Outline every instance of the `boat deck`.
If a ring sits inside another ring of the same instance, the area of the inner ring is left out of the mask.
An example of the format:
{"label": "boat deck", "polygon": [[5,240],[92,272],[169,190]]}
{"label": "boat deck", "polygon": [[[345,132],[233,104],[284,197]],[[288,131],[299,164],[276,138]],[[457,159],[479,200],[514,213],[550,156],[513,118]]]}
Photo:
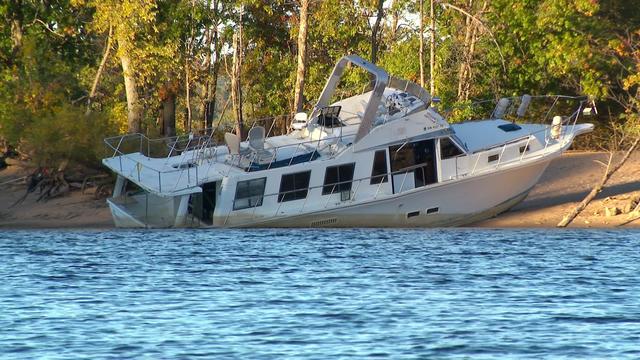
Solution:
{"label": "boat deck", "polygon": [[[545,131],[549,126],[538,124],[516,124],[519,129],[510,131],[504,131],[497,126],[511,124],[513,123],[500,119],[490,120],[472,121],[450,125],[458,138],[463,141],[468,151],[472,153],[486,149],[519,139],[525,139],[531,135],[535,135],[540,142],[544,141]],[[478,136],[478,134],[483,134],[483,136]]]}

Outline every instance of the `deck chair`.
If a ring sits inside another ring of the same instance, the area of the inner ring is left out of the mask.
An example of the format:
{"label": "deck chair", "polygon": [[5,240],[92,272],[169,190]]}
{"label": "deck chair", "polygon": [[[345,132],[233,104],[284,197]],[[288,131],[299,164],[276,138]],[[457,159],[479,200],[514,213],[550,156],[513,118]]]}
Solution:
{"label": "deck chair", "polygon": [[252,150],[256,151],[260,151],[264,150],[265,128],[261,126],[257,126],[249,129],[248,136],[249,146]]}
{"label": "deck chair", "polygon": [[240,145],[240,139],[237,135],[232,133],[226,132],[224,136],[227,145],[229,149],[229,154],[227,158],[227,161],[232,164],[236,163],[239,167],[243,162],[247,162],[244,158],[250,150],[248,149],[242,149]]}
{"label": "deck chair", "polygon": [[229,149],[229,154],[233,156],[239,156],[240,154],[240,140],[238,136],[232,133],[226,132],[224,136],[225,140],[226,143]]}
{"label": "deck chair", "polygon": [[273,157],[272,153],[264,148],[265,140],[265,128],[261,126],[256,126],[249,130],[248,137],[249,147],[253,152],[254,162],[260,164],[271,161]]}
{"label": "deck chair", "polygon": [[491,116],[491,119],[502,119],[506,113],[508,108],[511,104],[511,100],[508,98],[501,98],[498,102]]}

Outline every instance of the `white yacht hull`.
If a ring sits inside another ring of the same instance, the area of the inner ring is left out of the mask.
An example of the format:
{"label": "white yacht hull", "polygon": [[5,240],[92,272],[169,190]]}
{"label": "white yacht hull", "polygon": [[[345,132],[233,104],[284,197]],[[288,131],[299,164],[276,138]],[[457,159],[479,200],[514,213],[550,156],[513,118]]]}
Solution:
{"label": "white yacht hull", "polygon": [[[500,171],[456,181],[440,183],[427,187],[418,188],[382,199],[299,215],[266,219],[253,218],[249,216],[233,216],[226,219],[226,227],[376,227],[437,227],[466,225],[493,217],[513,207],[525,198],[544,172],[552,158],[546,157],[536,162]],[[436,209],[438,212],[427,213],[427,209]],[[225,219],[217,219],[221,223]]]}

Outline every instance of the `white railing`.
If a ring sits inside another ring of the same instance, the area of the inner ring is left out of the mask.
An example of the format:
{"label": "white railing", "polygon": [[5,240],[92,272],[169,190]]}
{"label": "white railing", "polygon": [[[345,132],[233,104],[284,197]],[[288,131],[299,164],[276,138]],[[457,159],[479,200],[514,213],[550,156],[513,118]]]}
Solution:
{"label": "white railing", "polygon": [[[582,109],[589,98],[585,96],[549,95],[532,95],[526,112],[522,117],[517,115],[517,111],[522,101],[522,96],[507,97],[509,104],[504,113],[503,118],[512,121],[527,119],[527,122],[533,122],[545,124],[548,123],[550,115],[562,105],[567,107],[558,111],[566,113],[578,107]],[[471,121],[480,121],[493,118],[493,114],[499,99],[478,100],[468,104],[459,104],[441,111],[444,118],[449,119],[454,115],[456,111],[467,109],[474,114],[474,119],[464,119],[464,122]],[[540,104],[546,100],[547,104]],[[477,115],[484,112],[484,116]],[[543,114],[545,116],[537,116]]]}
{"label": "white railing", "polygon": [[[218,153],[219,145],[215,140],[217,135],[226,131],[235,132],[235,127],[224,125],[219,121],[215,127],[199,130],[197,134],[187,134],[156,139],[151,139],[143,134],[127,134],[104,139],[105,144],[112,153],[110,158],[118,158],[118,171],[131,179],[137,179],[139,184],[147,190],[161,192],[175,191],[179,185],[184,189],[197,186],[201,181],[200,175],[206,174],[216,160]],[[270,122],[267,136],[271,135],[276,125],[284,120],[288,127],[290,115],[279,116],[263,118],[252,121],[249,130],[261,124]],[[201,174],[198,168],[205,160],[209,160],[208,170]],[[146,161],[150,159],[160,159],[165,158],[164,162],[154,162],[156,167],[150,166]],[[163,178],[170,178],[169,183],[174,185],[172,189],[168,189],[167,181],[163,182]],[[167,168],[172,165],[179,165],[175,170]],[[124,174],[127,168],[131,169],[130,173]],[[139,154],[145,158],[141,159],[134,154]],[[147,181],[142,184],[141,180],[144,177]],[[186,184],[180,182],[186,177]],[[150,182],[151,177],[158,180]],[[178,153],[180,158],[174,159]],[[127,167],[122,165],[128,162]]]}
{"label": "white railing", "polygon": [[[105,144],[113,151],[112,158],[118,157],[120,173],[132,179],[137,179],[140,185],[145,186],[148,190],[166,193],[197,186],[210,170],[212,165],[218,161],[218,145],[215,140],[218,133],[234,129],[219,122],[216,127],[200,131],[200,134],[189,134],[159,139],[150,139],[142,134],[129,134],[105,139]],[[246,171],[256,171],[272,169],[280,161],[289,160],[285,166],[292,166],[297,156],[309,154],[308,162],[321,151],[334,144],[341,144],[343,140],[342,127],[339,135],[311,140],[266,149],[273,153],[267,163],[261,163],[256,152],[246,155],[239,155],[228,162],[227,177],[233,166],[241,167]],[[545,122],[561,100],[576,101],[580,104],[576,110],[562,121],[562,125],[572,125],[570,132],[571,134],[587,98],[556,95],[552,96],[533,96],[534,99],[550,99],[554,102],[544,114]],[[477,172],[481,154],[501,147],[498,162],[490,167],[495,168],[502,165],[505,151],[511,144],[526,140],[525,148],[528,149],[531,139],[539,132],[535,132],[511,142],[495,144],[469,154],[470,158],[476,157],[474,165],[470,173],[463,174],[464,177]],[[269,137],[278,123],[283,120],[288,124],[289,115],[258,119],[252,122],[248,130],[266,122],[271,122],[265,138]],[[545,155],[550,142],[550,127],[543,128],[545,142],[543,151]],[[294,154],[278,161],[278,156],[285,149],[290,149],[295,146]],[[150,158],[166,158],[163,163],[154,162],[155,168],[144,162]],[[515,111],[518,98],[513,97],[507,114],[511,114]],[[199,171],[199,167],[206,160],[208,161],[208,171]],[[129,174],[124,174],[123,162],[130,162],[126,168],[131,169]],[[519,161],[525,161],[526,150],[520,156]],[[174,169],[169,169],[170,163],[179,166]],[[324,127],[318,127],[320,134],[324,134]],[[180,153],[180,159],[175,159],[176,153]],[[144,184],[140,182],[143,177],[147,180]],[[462,175],[456,173],[455,179]],[[145,158],[132,155],[139,154]],[[483,105],[488,102],[478,102]],[[332,158],[337,154],[331,153]]]}

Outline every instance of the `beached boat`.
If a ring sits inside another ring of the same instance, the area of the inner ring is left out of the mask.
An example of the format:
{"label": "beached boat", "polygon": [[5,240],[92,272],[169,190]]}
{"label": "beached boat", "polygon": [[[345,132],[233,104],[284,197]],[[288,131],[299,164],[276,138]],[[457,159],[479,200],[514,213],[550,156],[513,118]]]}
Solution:
{"label": "beached boat", "polygon": [[[391,77],[382,69],[352,54],[338,62],[310,116],[298,113],[290,124],[290,132],[272,137],[275,121],[270,118],[266,126],[256,123],[248,130],[246,139],[235,133],[217,129],[167,139],[149,140],[140,133],[105,139],[113,154],[102,162],[118,175],[113,195],[108,201],[116,227],[419,227],[463,225],[491,217],[510,208],[525,198],[551,161],[568,148],[576,136],[592,130],[594,125],[576,123],[585,110],[588,99],[562,96],[504,98],[491,105],[491,116],[450,125],[434,106],[437,100],[415,83]],[[330,103],[347,64],[365,69],[375,80],[372,90]],[[551,105],[542,112],[531,114],[530,103],[541,99],[551,101]],[[537,117],[537,123],[522,123],[526,116]],[[574,107],[559,106],[573,101]]]}

